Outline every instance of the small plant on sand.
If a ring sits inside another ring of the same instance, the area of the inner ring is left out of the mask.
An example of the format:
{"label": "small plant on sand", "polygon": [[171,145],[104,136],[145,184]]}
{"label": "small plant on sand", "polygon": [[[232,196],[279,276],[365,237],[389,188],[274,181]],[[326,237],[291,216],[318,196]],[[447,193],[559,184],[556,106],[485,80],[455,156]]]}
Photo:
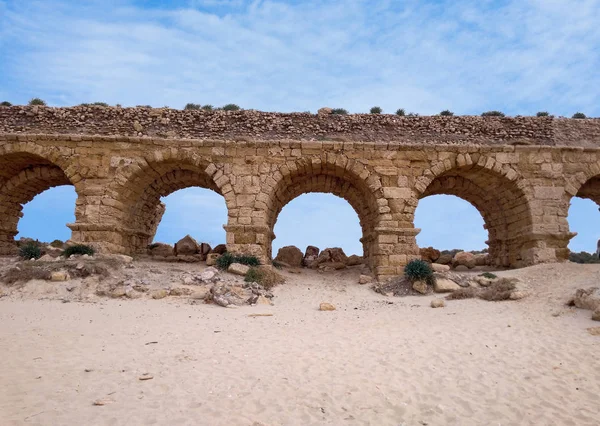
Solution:
{"label": "small plant on sand", "polygon": [[375,106],[371,108],[370,111],[371,114],[381,114],[383,112],[382,108],[378,106]]}
{"label": "small plant on sand", "polygon": [[227,270],[231,264],[236,263],[244,264],[245,265],[255,267],[260,265],[260,261],[256,256],[242,255],[236,255],[227,252],[222,255],[216,260],[216,265],[219,269],[223,270]]}
{"label": "small plant on sand", "polygon": [[331,114],[338,115],[347,115],[348,113],[348,111],[346,109],[342,108],[335,108],[331,110]]}
{"label": "small plant on sand", "polygon": [[238,105],[234,104],[228,104],[224,106],[221,108],[225,111],[238,111],[241,109]]}
{"label": "small plant on sand", "polygon": [[490,286],[480,292],[478,296],[483,300],[492,301],[498,301],[509,300],[512,293],[515,290],[516,286],[515,282],[510,279],[502,278],[494,283]]}
{"label": "small plant on sand", "polygon": [[494,110],[492,111],[488,111],[481,114],[482,117],[505,117],[505,114],[499,111]]}
{"label": "small plant on sand", "polygon": [[396,111],[396,115],[401,116],[405,116],[406,114],[405,109],[401,108]]}
{"label": "small plant on sand", "polygon": [[551,115],[546,111],[539,111],[541,112],[537,112],[536,116],[539,117],[547,117]]}
{"label": "small plant on sand", "polygon": [[71,256],[72,255],[83,255],[85,254],[90,256],[94,255],[95,251],[91,246],[85,245],[75,245],[67,247],[63,252],[62,255],[63,256],[67,258]]}
{"label": "small plant on sand", "polygon": [[485,272],[479,275],[483,277],[485,278],[492,279],[494,279],[498,277],[494,274],[489,272]]}
{"label": "small plant on sand", "polygon": [[441,111],[439,115],[442,116],[454,116],[454,113],[449,110],[443,110],[445,111]]}
{"label": "small plant on sand", "polygon": [[46,106],[46,102],[43,100],[39,98],[34,98],[30,100],[28,104],[31,106],[36,105]]}
{"label": "small plant on sand", "polygon": [[185,105],[184,110],[199,110],[202,108],[200,104],[190,103],[189,103]]}
{"label": "small plant on sand", "polygon": [[249,270],[245,276],[244,281],[250,283],[254,282],[259,284],[268,290],[279,284],[283,284],[285,282],[285,278],[280,274],[276,271],[271,268],[263,266],[253,267]]}
{"label": "small plant on sand", "polygon": [[56,239],[50,243],[50,246],[57,248],[62,248],[64,244],[63,241]]}
{"label": "small plant on sand", "polygon": [[40,248],[37,244],[33,243],[28,243],[19,248],[19,255],[22,260],[38,259],[41,257],[42,253]]}
{"label": "small plant on sand", "polygon": [[427,284],[432,285],[435,283],[435,278],[431,267],[427,261],[416,259],[411,261],[405,266],[404,271],[405,275],[413,282],[418,281],[425,281]]}

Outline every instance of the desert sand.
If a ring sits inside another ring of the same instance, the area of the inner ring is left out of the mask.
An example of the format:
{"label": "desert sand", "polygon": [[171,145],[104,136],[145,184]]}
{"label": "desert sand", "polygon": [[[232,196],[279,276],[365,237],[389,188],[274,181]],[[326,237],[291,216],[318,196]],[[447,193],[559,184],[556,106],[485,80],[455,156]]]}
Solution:
{"label": "desert sand", "polygon": [[[586,329],[600,325],[590,319],[590,312],[564,306],[576,289],[599,283],[600,265],[552,264],[499,273],[519,277],[533,287],[533,295],[520,301],[492,302],[473,300],[448,301],[445,308],[433,309],[428,305],[435,296],[384,297],[357,283],[357,269],[324,274],[305,270],[298,274],[285,273],[289,282],[274,289],[274,305],[249,306],[232,309],[202,304],[190,304],[189,297],[171,297],[160,300],[94,299],[64,303],[47,291],[14,293],[0,299],[0,425],[462,425],[596,425],[600,423],[600,336],[591,335]],[[338,309],[327,313],[318,310],[319,302],[332,302]]]}

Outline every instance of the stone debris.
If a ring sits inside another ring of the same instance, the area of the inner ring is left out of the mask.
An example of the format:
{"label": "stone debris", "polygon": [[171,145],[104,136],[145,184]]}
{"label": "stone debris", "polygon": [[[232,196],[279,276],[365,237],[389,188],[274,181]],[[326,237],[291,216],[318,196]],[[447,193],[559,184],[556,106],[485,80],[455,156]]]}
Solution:
{"label": "stone debris", "polygon": [[416,291],[421,294],[426,294],[428,293],[430,288],[429,287],[426,282],[417,280],[418,281],[413,282],[412,287],[412,289]]}
{"label": "stone debris", "polygon": [[361,274],[359,277],[358,283],[362,285],[370,283],[373,281],[373,278],[367,275]]}
{"label": "stone debris", "polygon": [[251,268],[249,266],[238,263],[233,263],[228,267],[227,271],[230,273],[238,275],[245,276]]}
{"label": "stone debris", "polygon": [[304,256],[300,249],[295,246],[286,246],[279,249],[276,257],[274,260],[277,262],[283,263],[290,267],[301,267],[303,263]]}
{"label": "stone debris", "polygon": [[432,308],[438,308],[445,307],[445,301],[442,299],[433,299],[430,304]]}
{"label": "stone debris", "polygon": [[70,279],[69,274],[65,271],[54,271],[56,272],[52,272],[50,277],[50,281],[54,282],[67,281]]}
{"label": "stone debris", "polygon": [[445,278],[436,278],[434,285],[434,291],[437,293],[443,293],[455,291],[462,287],[455,282],[449,279]]}
{"label": "stone debris", "polygon": [[332,311],[336,310],[336,308],[333,304],[325,302],[321,302],[323,303],[320,303],[319,308],[320,311]]}

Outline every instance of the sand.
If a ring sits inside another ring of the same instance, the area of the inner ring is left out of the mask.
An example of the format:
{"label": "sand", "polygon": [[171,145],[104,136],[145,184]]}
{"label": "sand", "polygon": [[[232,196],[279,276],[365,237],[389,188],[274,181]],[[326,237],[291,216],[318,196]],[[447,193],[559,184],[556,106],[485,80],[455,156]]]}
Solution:
{"label": "sand", "polygon": [[[448,301],[446,308],[432,309],[428,306],[435,296],[386,297],[357,284],[357,270],[322,274],[312,271],[288,275],[288,283],[275,289],[275,306],[261,305],[230,309],[209,305],[191,305],[188,298],[122,300],[100,299],[89,303],[42,300],[38,297],[11,295],[0,300],[0,424],[5,425],[493,425],[596,425],[600,423],[600,336],[592,336],[586,329],[600,324],[590,320],[590,312],[563,306],[575,289],[599,283],[600,265],[542,265],[502,274],[519,276],[534,288],[534,295],[520,301],[492,302],[477,300]],[[329,313],[316,310],[320,302],[332,302],[338,309]],[[144,373],[151,375],[149,380],[139,380]],[[253,317],[249,314],[273,314]]]}

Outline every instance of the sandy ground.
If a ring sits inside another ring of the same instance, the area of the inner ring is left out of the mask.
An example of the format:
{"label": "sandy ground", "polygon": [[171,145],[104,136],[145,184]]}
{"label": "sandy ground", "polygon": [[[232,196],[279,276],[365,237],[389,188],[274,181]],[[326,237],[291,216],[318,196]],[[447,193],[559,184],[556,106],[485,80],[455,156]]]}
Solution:
{"label": "sandy ground", "polygon": [[[437,296],[385,297],[357,284],[357,270],[322,274],[311,271],[288,275],[288,283],[275,289],[275,304],[228,309],[210,305],[190,305],[188,298],[121,300],[100,299],[85,303],[12,296],[0,298],[0,425],[15,425],[479,425],[600,425],[600,336],[590,335],[586,329],[600,324],[590,320],[590,312],[563,306],[575,289],[599,283],[600,265],[539,265],[501,274],[519,276],[534,287],[534,295],[521,301],[491,302],[476,300],[450,301],[444,309],[430,309],[429,302]],[[327,301],[338,306],[334,312],[317,311],[318,303]],[[138,380],[145,372],[153,376],[152,380]],[[107,401],[105,406],[93,406],[95,400]],[[266,317],[248,317],[257,313],[274,314]]]}

